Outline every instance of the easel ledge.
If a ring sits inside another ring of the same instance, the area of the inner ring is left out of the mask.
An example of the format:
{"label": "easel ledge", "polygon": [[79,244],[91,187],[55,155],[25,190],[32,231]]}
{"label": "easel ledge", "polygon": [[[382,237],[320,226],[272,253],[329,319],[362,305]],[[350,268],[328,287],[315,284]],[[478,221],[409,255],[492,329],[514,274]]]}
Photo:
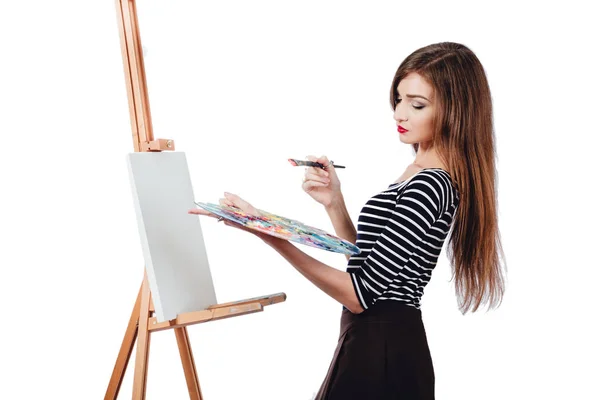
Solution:
{"label": "easel ledge", "polygon": [[[136,299],[108,386],[104,400],[116,400],[119,392],[134,345],[137,339],[136,355],[133,388],[133,400],[145,400],[149,349],[151,333],[163,330],[174,329],[190,398],[194,400],[203,400],[186,326],[259,312],[266,306],[283,302],[287,299],[285,293],[280,293],[220,304],[213,305],[203,310],[179,314],[174,320],[160,322],[153,316],[154,310],[146,272]],[[155,152],[176,150],[172,139],[154,139],[149,104],[141,42],[135,0],[116,0],[117,20],[120,36],[134,148],[135,152]]]}
{"label": "easel ledge", "polygon": [[180,315],[174,320],[157,323],[155,317],[150,318],[148,330],[152,332],[175,328],[183,327],[199,323],[218,320],[241,315],[263,311],[264,307],[270,305],[282,302],[286,300],[286,295],[284,292],[260,297],[221,304],[210,306],[208,309],[194,312],[184,313]]}

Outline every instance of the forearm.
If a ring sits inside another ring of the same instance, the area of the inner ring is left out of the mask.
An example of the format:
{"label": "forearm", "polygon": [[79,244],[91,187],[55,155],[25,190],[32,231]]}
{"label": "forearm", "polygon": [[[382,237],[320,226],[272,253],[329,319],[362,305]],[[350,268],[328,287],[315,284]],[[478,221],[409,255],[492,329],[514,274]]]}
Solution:
{"label": "forearm", "polygon": [[[355,244],[357,239],[357,233],[353,223],[347,210],[343,196],[340,195],[339,198],[334,201],[330,205],[325,208],[332,223],[337,236],[350,242]],[[348,254],[345,258],[349,259]]]}
{"label": "forearm", "polygon": [[297,270],[310,281],[327,294],[340,303],[353,313],[361,313],[363,309],[359,302],[351,280],[350,274],[346,272],[338,270],[323,263],[311,257],[297,248],[288,241],[275,238],[272,239],[268,238],[266,242],[280,254]]}

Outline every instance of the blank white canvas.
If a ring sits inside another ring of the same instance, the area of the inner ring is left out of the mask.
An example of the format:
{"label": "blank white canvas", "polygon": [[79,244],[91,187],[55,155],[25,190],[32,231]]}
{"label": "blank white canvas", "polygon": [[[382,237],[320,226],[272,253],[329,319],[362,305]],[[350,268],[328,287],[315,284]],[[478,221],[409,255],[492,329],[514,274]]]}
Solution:
{"label": "blank white canvas", "polygon": [[217,303],[210,267],[208,261],[199,217],[186,213],[190,209],[195,208],[193,191],[185,153],[181,152],[141,152],[128,154],[127,158],[137,220],[146,269],[158,322],[173,319],[180,313],[200,310]]}

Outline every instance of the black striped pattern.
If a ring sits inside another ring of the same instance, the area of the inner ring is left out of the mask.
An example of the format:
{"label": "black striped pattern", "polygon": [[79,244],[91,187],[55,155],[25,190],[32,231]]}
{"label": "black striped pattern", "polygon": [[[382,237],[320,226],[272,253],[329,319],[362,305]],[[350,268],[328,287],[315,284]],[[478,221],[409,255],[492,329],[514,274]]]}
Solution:
{"label": "black striped pattern", "polygon": [[459,195],[451,180],[450,175],[445,170],[437,168],[425,168],[405,181],[390,185],[387,189],[374,196],[365,204],[359,216],[356,245],[361,249],[361,253],[349,259],[347,270],[351,276],[355,291],[362,306],[366,309],[377,301],[386,300],[400,301],[419,309],[424,288],[429,281],[450,228],[459,202]]}

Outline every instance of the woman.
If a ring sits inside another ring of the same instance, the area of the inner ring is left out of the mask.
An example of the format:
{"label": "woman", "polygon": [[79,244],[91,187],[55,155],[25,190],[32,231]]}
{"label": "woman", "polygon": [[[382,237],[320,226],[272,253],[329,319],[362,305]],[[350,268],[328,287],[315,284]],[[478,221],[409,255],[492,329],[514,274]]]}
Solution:
{"label": "woman", "polygon": [[[362,250],[359,255],[349,257],[346,272],[328,266],[307,255],[287,241],[242,228],[258,236],[277,251],[302,274],[318,287],[343,305],[339,340],[330,368],[315,399],[321,400],[376,399],[434,399],[434,370],[420,311],[420,301],[445,241],[449,235],[448,250],[461,312],[475,311],[484,303],[498,307],[505,291],[499,256],[502,252],[496,212],[494,141],[491,94],[483,67],[473,52],[462,44],[445,42],[426,46],[410,54],[399,66],[391,85],[390,100],[401,143],[411,144],[416,154],[415,159],[398,179],[368,201],[361,211],[356,230],[345,206],[339,179],[334,168],[307,168],[302,189],[325,207],[338,236],[354,243]],[[238,207],[250,213],[259,213],[252,205],[235,195],[226,193],[220,204]],[[329,165],[327,157],[316,158],[311,156],[310,160]],[[190,210],[191,214],[213,215],[201,210]],[[235,223],[225,222],[229,226],[240,227]]]}

